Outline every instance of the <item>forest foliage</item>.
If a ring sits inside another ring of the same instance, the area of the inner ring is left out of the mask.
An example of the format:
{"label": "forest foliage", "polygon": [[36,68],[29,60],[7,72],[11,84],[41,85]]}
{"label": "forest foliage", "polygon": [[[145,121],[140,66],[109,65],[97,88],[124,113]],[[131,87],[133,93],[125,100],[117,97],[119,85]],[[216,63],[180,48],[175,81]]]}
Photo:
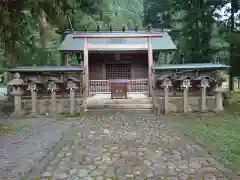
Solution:
{"label": "forest foliage", "polygon": [[[177,53],[168,62],[182,63],[183,62],[214,62],[229,63],[230,56],[229,49],[231,43],[234,48],[234,57],[236,64],[238,55],[237,50],[240,45],[240,36],[238,30],[239,17],[235,15],[235,27],[234,32],[231,28],[230,19],[221,20],[222,15],[216,12],[230,2],[230,0],[190,0],[186,1],[178,0],[81,0],[0,0],[0,67],[6,67],[22,65],[30,65],[34,66],[43,65],[60,65],[60,54],[57,49],[62,39],[63,30],[67,27],[76,30],[82,30],[87,26],[89,30],[95,31],[98,24],[101,30],[108,30],[110,25],[116,30],[120,30],[124,24],[128,30],[137,27],[140,29],[146,29],[149,24],[152,28],[171,29],[171,35],[178,48]],[[240,2],[237,0],[232,0],[234,12],[238,12]],[[230,14],[230,8],[226,9]]]}

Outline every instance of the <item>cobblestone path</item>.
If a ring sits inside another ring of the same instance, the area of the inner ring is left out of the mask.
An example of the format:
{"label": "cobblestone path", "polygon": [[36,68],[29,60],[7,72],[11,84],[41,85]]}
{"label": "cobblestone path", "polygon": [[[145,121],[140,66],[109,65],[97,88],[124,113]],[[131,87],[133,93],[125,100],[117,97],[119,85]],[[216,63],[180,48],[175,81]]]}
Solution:
{"label": "cobblestone path", "polygon": [[177,180],[185,180],[189,179],[196,180],[210,180],[223,180],[228,179],[220,172],[203,156],[170,129],[163,121],[157,120],[154,115],[124,115],[102,116],[88,116],[83,123],[79,126],[78,135],[73,146],[64,148],[51,163],[47,166],[42,174],[42,179],[49,177],[54,177],[55,179],[84,180],[89,180],[94,179],[98,180],[107,179],[160,179]]}

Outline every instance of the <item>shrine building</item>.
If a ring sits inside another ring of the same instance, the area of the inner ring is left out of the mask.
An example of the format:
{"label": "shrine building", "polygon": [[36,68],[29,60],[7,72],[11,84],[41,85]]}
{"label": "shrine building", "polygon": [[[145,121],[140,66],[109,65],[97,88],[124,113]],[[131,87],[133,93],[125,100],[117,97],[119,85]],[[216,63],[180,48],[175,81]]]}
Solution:
{"label": "shrine building", "polygon": [[[153,31],[126,31],[124,32],[74,32],[67,34],[60,46],[59,50],[66,55],[70,53],[82,54],[78,57],[83,57],[79,60],[84,68],[84,80],[86,88],[87,88],[88,96],[92,96],[98,94],[103,94],[110,95],[111,88],[109,83],[114,79],[116,83],[119,80],[124,81],[128,81],[128,93],[142,93],[148,96],[151,95],[151,74],[152,68],[156,63],[157,58],[159,54],[167,56],[177,49],[176,46],[167,32]],[[68,65],[66,60],[64,65]]]}

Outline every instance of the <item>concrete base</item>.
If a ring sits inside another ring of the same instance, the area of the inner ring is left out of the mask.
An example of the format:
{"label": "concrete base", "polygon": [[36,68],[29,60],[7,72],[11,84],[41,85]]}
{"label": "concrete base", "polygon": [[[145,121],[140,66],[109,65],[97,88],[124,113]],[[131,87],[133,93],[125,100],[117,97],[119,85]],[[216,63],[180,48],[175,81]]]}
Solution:
{"label": "concrete base", "polygon": [[[151,98],[150,98],[143,94],[136,93],[132,93],[131,99],[111,99],[106,95],[96,95],[92,97],[87,99],[87,103],[86,107],[83,98],[76,98],[76,114],[80,114],[83,112],[87,112],[101,110],[125,111],[125,112],[138,110],[138,112],[145,111],[149,111],[153,112],[153,106]],[[169,112],[183,112],[183,97],[169,97],[168,108],[169,106]],[[51,105],[50,99],[38,99],[37,102],[38,107],[37,108],[37,115],[51,115],[50,109]],[[57,105],[56,109],[58,113],[70,113],[70,102],[69,98],[63,99],[58,98],[57,101]],[[201,98],[197,96],[193,97],[188,97],[188,102],[189,112],[193,111],[201,111]],[[23,112],[21,112],[22,115],[26,114],[30,115],[32,106],[31,99],[23,99],[22,104],[23,102]],[[215,110],[216,107],[215,96],[206,96],[206,110]],[[155,113],[158,114],[161,112],[164,112],[164,96],[160,97],[156,97],[157,109],[154,109]],[[14,114],[12,116],[18,116],[20,115]]]}
{"label": "concrete base", "polygon": [[20,111],[22,112],[15,112],[15,111],[10,115],[13,117],[25,116],[26,115],[26,111],[24,110]]}
{"label": "concrete base", "polygon": [[153,106],[152,103],[151,99],[146,96],[143,94],[131,94],[132,99],[111,99],[106,95],[98,94],[100,95],[96,95],[93,97],[88,99],[87,108],[88,110],[101,109],[124,109],[128,110],[145,109],[152,109]]}
{"label": "concrete base", "polygon": [[[144,99],[148,98],[148,96],[142,93],[129,93],[128,91],[127,95],[128,99],[142,99],[146,98]],[[93,95],[90,99],[111,99],[111,95],[112,94],[108,93],[101,94],[100,93],[98,94]]]}
{"label": "concrete base", "polygon": [[120,113],[125,114],[129,113],[132,114],[153,114],[153,110],[151,109],[88,109],[86,113],[95,114],[105,114],[107,111],[107,113],[111,113],[115,114],[118,113],[122,114]]}
{"label": "concrete base", "polygon": [[[184,102],[183,97],[169,97],[168,108],[169,108],[169,112],[184,112]],[[194,96],[196,97],[188,97],[188,103],[187,110],[188,112],[201,111],[201,97],[200,97]],[[215,98],[215,96],[207,96],[206,99],[206,110],[210,111],[214,111],[216,107]],[[160,108],[161,110],[159,111],[164,112],[164,97],[157,97],[156,99],[158,104],[158,108]]]}
{"label": "concrete base", "polygon": [[[49,99],[38,99],[37,102],[37,115],[50,115],[51,113],[51,100]],[[70,101],[67,97],[67,99],[57,99],[57,104],[56,109],[58,114],[63,113],[70,113]],[[24,99],[22,100],[23,106],[24,111],[25,109],[26,114],[30,115],[32,113],[31,110],[32,104],[31,99]],[[83,99],[81,98],[76,98],[76,105],[75,103],[76,114],[81,114],[79,113],[83,112]]]}
{"label": "concrete base", "polygon": [[152,104],[97,104],[95,105],[89,105],[87,106],[89,110],[90,109],[152,109],[153,105],[152,107]]}

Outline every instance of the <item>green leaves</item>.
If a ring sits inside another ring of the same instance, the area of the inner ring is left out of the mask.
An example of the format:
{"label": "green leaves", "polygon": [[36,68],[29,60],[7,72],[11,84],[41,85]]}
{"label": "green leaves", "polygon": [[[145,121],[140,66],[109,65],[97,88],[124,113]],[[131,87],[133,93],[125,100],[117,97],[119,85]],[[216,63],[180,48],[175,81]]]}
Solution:
{"label": "green leaves", "polygon": [[107,30],[110,28],[108,27],[111,23],[113,30],[120,30],[124,23],[128,28],[134,28],[135,26],[142,27],[143,13],[143,4],[142,0],[131,0],[133,1],[125,0],[120,1],[112,0],[103,0],[101,1],[97,0],[91,1],[87,1],[83,0],[77,4],[77,9],[74,16],[74,22],[76,29],[83,31],[84,23],[87,25],[89,30],[95,30],[98,23],[101,30]]}
{"label": "green leaves", "polygon": [[[240,40],[238,33],[231,35],[226,31],[227,27],[224,27],[224,33],[219,32],[220,27],[215,25],[214,14],[215,10],[221,8],[231,0],[192,0],[188,1],[176,0],[165,0],[163,1],[155,0],[63,0],[28,0],[24,1],[19,1],[16,5],[12,3],[7,6],[0,8],[0,41],[6,48],[8,56],[9,62],[13,62],[13,58],[17,64],[55,64],[59,63],[59,53],[57,49],[61,37],[55,33],[56,28],[63,31],[64,27],[72,25],[75,30],[83,30],[86,24],[89,30],[95,31],[98,24],[101,30],[109,30],[110,23],[114,30],[121,30],[123,24],[128,29],[133,29],[137,26],[140,30],[144,26],[151,24],[153,28],[175,28],[179,30],[171,33],[179,49],[179,53],[183,51],[186,61],[199,62],[206,62],[214,60],[220,56],[228,57],[225,46],[226,48],[231,41],[238,47]],[[39,19],[40,11],[46,14],[47,25],[41,27]],[[239,0],[233,0],[233,4],[236,10],[239,8]],[[177,60],[181,63],[182,57],[176,54]],[[42,46],[44,50],[41,49],[40,42],[42,42]]]}
{"label": "green leaves", "polygon": [[[119,1],[115,0],[30,0],[14,2],[10,0],[7,6],[1,6],[0,11],[0,16],[1,20],[0,25],[0,43],[2,43],[6,51],[4,58],[8,60],[8,64],[12,66],[21,65],[37,65],[58,64],[60,60],[60,54],[57,49],[61,37],[55,33],[56,28],[63,32],[63,29],[71,24],[75,29],[82,30],[86,24],[90,30],[95,30],[98,23],[101,30],[109,30],[109,24],[111,24],[114,30],[120,30],[122,23],[133,29],[135,26],[142,27],[143,11],[143,4],[142,0],[123,0]],[[46,18],[47,22],[45,24],[45,19],[40,13],[46,14]]]}
{"label": "green leaves", "polygon": [[[214,61],[216,56],[218,56],[219,52],[223,47],[227,47],[229,43],[218,33],[219,26],[216,26],[217,23],[214,18],[216,14],[215,11],[220,8],[221,8],[229,2],[224,0],[196,0],[184,1],[178,0],[164,1],[160,2],[157,0],[145,0],[145,24],[152,24],[153,27],[159,28],[169,28],[178,29],[171,34],[178,46],[178,51],[183,53],[186,60],[190,62],[209,62]],[[182,58],[179,56],[178,62],[182,62]],[[221,40],[215,40],[216,38]]]}

